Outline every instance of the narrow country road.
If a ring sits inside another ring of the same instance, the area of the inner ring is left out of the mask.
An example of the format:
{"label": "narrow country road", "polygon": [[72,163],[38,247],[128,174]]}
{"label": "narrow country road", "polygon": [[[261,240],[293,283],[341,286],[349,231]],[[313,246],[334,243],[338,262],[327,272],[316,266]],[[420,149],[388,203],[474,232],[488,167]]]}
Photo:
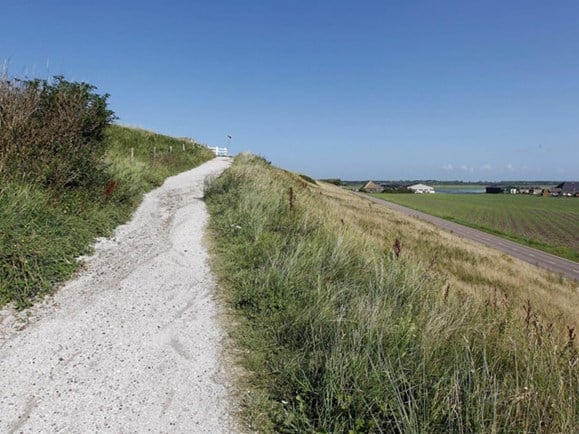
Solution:
{"label": "narrow country road", "polygon": [[87,258],[84,270],[55,295],[26,313],[29,324],[22,326],[22,320],[6,309],[0,312],[0,433],[215,433],[235,431],[229,384],[222,358],[224,333],[220,327],[214,293],[215,285],[207,263],[208,255],[202,241],[207,212],[202,198],[204,179],[220,174],[230,164],[228,159],[217,158],[197,168],[166,180],[163,186],[148,194],[130,222],[118,228],[113,238],[99,241],[94,256]]}
{"label": "narrow country road", "polygon": [[496,249],[529,263],[562,275],[574,281],[579,281],[579,264],[575,262],[529,247],[520,244],[494,235],[465,226],[437,217],[390,202],[366,195],[361,195],[369,200],[387,207],[391,209],[433,224],[452,233]]}

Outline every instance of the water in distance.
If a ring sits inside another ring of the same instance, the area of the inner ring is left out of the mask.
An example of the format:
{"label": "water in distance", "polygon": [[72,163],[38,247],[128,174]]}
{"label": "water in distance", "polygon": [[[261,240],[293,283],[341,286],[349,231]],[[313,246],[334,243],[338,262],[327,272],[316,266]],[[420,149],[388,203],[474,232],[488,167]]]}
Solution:
{"label": "water in distance", "polygon": [[450,189],[440,188],[436,188],[435,191],[436,193],[451,194],[480,194],[485,193],[485,189],[483,188],[461,189],[456,189],[448,188]]}

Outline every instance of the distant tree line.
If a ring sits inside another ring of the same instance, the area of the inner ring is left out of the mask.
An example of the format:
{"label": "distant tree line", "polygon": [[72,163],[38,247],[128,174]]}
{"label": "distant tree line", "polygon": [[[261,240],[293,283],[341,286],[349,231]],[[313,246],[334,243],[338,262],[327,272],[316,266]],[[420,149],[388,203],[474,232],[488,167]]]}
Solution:
{"label": "distant tree line", "polygon": [[404,186],[394,186],[382,185],[384,194],[385,193],[391,193],[408,194],[412,194],[415,192]]}
{"label": "distant tree line", "polygon": [[340,179],[338,178],[331,178],[329,179],[321,179],[320,181],[332,184],[338,186],[342,186],[346,184]]}

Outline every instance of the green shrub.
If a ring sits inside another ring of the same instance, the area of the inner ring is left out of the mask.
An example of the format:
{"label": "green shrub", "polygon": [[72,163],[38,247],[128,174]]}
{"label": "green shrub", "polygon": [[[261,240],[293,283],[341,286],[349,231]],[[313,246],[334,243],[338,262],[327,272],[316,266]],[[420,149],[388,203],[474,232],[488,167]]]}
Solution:
{"label": "green shrub", "polygon": [[104,134],[106,128],[114,118],[114,113],[106,107],[108,95],[95,94],[95,87],[86,83],[70,82],[57,75],[52,81],[33,79],[35,80],[0,79],[0,176],[5,179],[35,182],[48,186],[57,191],[74,186],[88,186],[102,183],[105,174],[103,160],[106,150]]}

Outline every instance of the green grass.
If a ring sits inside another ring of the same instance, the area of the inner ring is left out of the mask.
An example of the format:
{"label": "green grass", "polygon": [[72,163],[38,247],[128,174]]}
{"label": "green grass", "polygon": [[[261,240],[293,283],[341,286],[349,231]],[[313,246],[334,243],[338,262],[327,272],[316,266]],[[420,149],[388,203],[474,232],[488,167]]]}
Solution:
{"label": "green grass", "polygon": [[[577,357],[575,347],[566,345],[565,337],[548,331],[531,308],[523,317],[510,305],[489,297],[484,303],[467,295],[449,296],[442,278],[383,247],[384,232],[372,234],[344,220],[349,204],[331,200],[323,189],[250,155],[237,156],[233,166],[206,188],[206,198],[210,211],[217,273],[229,304],[238,317],[230,331],[241,347],[238,356],[245,369],[245,415],[251,428],[262,432],[323,433],[412,432],[418,433],[465,432],[572,432],[577,425],[579,412]],[[295,200],[291,207],[289,188]]]}
{"label": "green grass", "polygon": [[574,261],[579,261],[579,200],[572,198],[537,197],[528,195],[515,195],[493,194],[465,195],[438,194],[430,195],[409,195],[378,194],[374,196],[469,226],[484,230]]}
{"label": "green grass", "polygon": [[[184,153],[181,140],[143,131],[112,125],[108,129],[107,176],[102,185],[89,188],[80,187],[56,192],[40,184],[1,180],[0,189],[0,306],[12,302],[19,307],[26,307],[38,296],[52,291],[58,284],[71,276],[79,266],[75,258],[90,251],[94,239],[99,236],[110,235],[114,228],[128,219],[144,193],[161,184],[166,177],[196,166],[214,157],[210,150],[190,144]],[[160,151],[156,159],[152,159],[152,149],[155,145]],[[130,147],[135,148],[135,158],[130,160]],[[171,144],[175,148],[173,153],[165,152]],[[109,194],[104,193],[108,186]]]}

